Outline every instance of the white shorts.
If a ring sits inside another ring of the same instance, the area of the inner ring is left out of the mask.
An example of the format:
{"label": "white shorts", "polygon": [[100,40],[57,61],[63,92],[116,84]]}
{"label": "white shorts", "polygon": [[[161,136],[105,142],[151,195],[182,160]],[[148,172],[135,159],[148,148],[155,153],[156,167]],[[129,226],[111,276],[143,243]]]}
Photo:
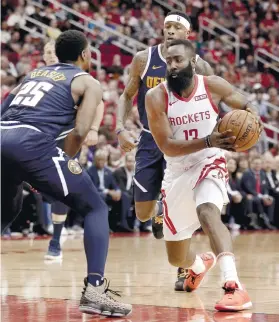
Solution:
{"label": "white shorts", "polygon": [[167,241],[178,241],[191,238],[192,234],[200,227],[196,209],[200,205],[206,203],[211,203],[217,206],[221,212],[224,204],[228,203],[227,189],[226,188],[228,176],[225,160],[223,165],[219,162],[217,168],[214,160],[207,160],[196,165],[189,170],[178,173],[170,172],[166,171],[162,187],[164,211],[164,222],[163,226],[164,238]]}

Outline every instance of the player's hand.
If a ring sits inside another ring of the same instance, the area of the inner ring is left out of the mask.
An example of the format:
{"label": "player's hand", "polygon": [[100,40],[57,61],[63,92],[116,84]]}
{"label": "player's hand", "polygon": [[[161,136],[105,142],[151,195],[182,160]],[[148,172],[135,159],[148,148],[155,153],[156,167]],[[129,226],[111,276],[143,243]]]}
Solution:
{"label": "player's hand", "polygon": [[247,108],[246,111],[252,114],[256,119],[256,120],[259,125],[259,137],[262,132],[264,128],[262,121],[259,115],[255,110],[251,108]]}
{"label": "player's hand", "polygon": [[98,132],[94,130],[90,130],[87,135],[85,139],[84,144],[86,144],[88,146],[92,146],[97,144],[98,142]]}
{"label": "player's hand", "polygon": [[122,130],[118,135],[118,139],[121,149],[125,151],[125,152],[129,152],[133,150],[138,144],[138,142],[137,137],[131,132],[126,130]]}
{"label": "player's hand", "polygon": [[219,120],[219,121],[216,125],[212,133],[209,138],[211,146],[214,147],[226,150],[233,151],[237,148],[237,144],[236,146],[235,143],[236,138],[233,134],[231,130],[227,130],[223,132],[222,133],[218,132],[218,127],[221,120]]}
{"label": "player's hand", "polygon": [[233,196],[232,197],[233,201],[236,203],[240,203],[242,200],[242,195],[239,193]]}

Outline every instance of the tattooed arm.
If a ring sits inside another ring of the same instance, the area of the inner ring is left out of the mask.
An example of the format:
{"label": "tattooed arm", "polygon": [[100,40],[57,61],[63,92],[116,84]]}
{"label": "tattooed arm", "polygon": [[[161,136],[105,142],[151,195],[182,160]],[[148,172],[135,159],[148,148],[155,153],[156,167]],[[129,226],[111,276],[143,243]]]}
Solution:
{"label": "tattooed arm", "polygon": [[121,131],[118,135],[119,142],[122,149],[127,152],[131,150],[136,147],[135,139],[132,134],[124,129],[124,125],[127,118],[132,108],[133,99],[137,93],[140,85],[141,80],[141,76],[146,66],[148,57],[148,50],[144,50],[137,53],[132,62],[130,68],[129,79],[127,83],[123,93],[120,97],[118,106],[117,117],[117,131]]}
{"label": "tattooed arm", "polygon": [[202,75],[207,76],[214,75],[214,72],[212,68],[209,63],[206,62],[206,61],[199,57],[196,64],[196,73]]}

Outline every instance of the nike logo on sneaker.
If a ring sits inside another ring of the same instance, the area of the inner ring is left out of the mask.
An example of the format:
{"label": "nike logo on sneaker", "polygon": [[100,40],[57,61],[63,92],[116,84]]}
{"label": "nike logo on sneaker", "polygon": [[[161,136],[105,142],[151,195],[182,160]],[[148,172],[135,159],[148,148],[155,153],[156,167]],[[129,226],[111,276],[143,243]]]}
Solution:
{"label": "nike logo on sneaker", "polygon": [[154,70],[158,69],[163,67],[164,66],[159,66],[153,65],[152,68]]}

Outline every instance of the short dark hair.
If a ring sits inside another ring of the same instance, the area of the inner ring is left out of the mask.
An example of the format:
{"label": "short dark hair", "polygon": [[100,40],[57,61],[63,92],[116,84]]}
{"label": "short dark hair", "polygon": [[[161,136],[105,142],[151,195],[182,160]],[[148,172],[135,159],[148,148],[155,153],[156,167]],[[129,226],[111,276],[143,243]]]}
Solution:
{"label": "short dark hair", "polygon": [[192,29],[192,25],[190,17],[188,15],[182,11],[176,10],[172,10],[174,11],[170,11],[167,15],[168,16],[173,15],[177,15],[186,19],[190,24],[190,29]]}
{"label": "short dark hair", "polygon": [[173,39],[169,45],[169,47],[171,47],[177,45],[182,45],[186,48],[189,49],[195,54],[196,51],[193,45],[189,40],[183,39],[175,39],[174,41]]}
{"label": "short dark hair", "polygon": [[56,55],[58,58],[59,62],[65,63],[66,62],[73,62],[77,61],[83,50],[87,47],[88,43],[86,36],[82,32],[75,30],[68,30],[60,34],[55,43],[55,49]]}

